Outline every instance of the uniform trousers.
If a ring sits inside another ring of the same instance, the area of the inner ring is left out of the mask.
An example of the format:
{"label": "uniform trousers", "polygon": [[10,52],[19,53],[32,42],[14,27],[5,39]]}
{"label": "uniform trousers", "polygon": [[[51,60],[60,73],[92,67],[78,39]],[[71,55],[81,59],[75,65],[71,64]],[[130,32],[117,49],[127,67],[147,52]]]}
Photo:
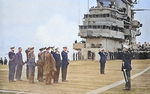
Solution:
{"label": "uniform trousers", "polygon": [[21,80],[22,71],[22,67],[24,66],[21,65],[17,65],[16,74],[16,78],[17,80]]}
{"label": "uniform trousers", "polygon": [[105,63],[104,62],[100,62],[100,73],[103,74],[104,74],[105,67]]}
{"label": "uniform trousers", "polygon": [[16,66],[17,65],[13,64],[15,62],[9,62],[9,81],[14,81],[15,68]]}
{"label": "uniform trousers", "polygon": [[58,65],[57,67],[56,65],[57,72],[54,73],[54,82],[58,82],[59,78],[60,69],[60,65]]}
{"label": "uniform trousers", "polygon": [[61,67],[62,71],[62,81],[66,81],[67,71],[67,69],[68,65],[62,65],[62,69]]}
{"label": "uniform trousers", "polygon": [[130,89],[131,87],[131,83],[130,74],[130,70],[123,70],[124,77],[126,82],[125,87],[126,89]]}
{"label": "uniform trousers", "polygon": [[38,66],[38,75],[37,79],[38,81],[42,81],[43,79],[43,66]]}
{"label": "uniform trousers", "polygon": [[51,80],[53,76],[53,74],[52,76],[53,71],[50,71],[49,74],[46,74],[45,81],[46,84],[51,84]]}

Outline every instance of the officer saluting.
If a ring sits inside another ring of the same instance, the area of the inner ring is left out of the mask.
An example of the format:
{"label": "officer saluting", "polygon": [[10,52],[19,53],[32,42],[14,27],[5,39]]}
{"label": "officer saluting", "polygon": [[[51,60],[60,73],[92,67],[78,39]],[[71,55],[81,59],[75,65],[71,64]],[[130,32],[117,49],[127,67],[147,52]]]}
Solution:
{"label": "officer saluting", "polygon": [[98,54],[100,55],[100,72],[102,75],[103,73],[104,75],[105,65],[107,58],[106,54],[103,48]]}
{"label": "officer saluting", "polygon": [[130,90],[131,86],[131,85],[130,81],[131,83],[130,76],[130,71],[132,70],[131,63],[132,54],[131,51],[127,50],[130,48],[126,45],[122,46],[124,47],[122,55],[123,62],[122,63],[122,69],[124,76],[126,82],[125,87],[123,90]]}
{"label": "officer saluting", "polygon": [[54,53],[53,56],[56,62],[56,66],[57,72],[55,72],[54,77],[54,83],[58,83],[60,70],[61,59],[60,54],[58,50],[58,48],[56,48]]}

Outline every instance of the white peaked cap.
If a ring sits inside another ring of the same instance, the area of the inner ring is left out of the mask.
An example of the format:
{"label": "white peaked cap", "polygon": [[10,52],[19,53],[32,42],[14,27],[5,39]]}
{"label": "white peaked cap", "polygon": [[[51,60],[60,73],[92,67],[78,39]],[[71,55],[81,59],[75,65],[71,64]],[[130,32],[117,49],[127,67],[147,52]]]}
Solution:
{"label": "white peaked cap", "polygon": [[101,51],[106,49],[103,48],[100,49]]}
{"label": "white peaked cap", "polygon": [[129,49],[129,46],[124,44],[123,47]]}

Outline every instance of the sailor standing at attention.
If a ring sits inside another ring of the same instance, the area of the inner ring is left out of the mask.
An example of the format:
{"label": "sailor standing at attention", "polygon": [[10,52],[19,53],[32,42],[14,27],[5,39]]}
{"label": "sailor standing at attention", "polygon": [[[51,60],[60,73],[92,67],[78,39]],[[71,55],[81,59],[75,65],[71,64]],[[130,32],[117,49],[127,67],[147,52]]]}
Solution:
{"label": "sailor standing at attention", "polygon": [[22,69],[24,64],[22,56],[22,55],[21,51],[22,53],[22,48],[20,46],[18,49],[18,53],[16,55],[16,61],[17,65],[16,74],[16,80],[21,81],[22,81],[21,78],[22,73]]}
{"label": "sailor standing at attention", "polygon": [[105,62],[106,64],[107,57],[103,48],[98,54],[100,55],[100,73],[103,74],[104,74],[105,66]]}
{"label": "sailor standing at attention", "polygon": [[59,79],[60,68],[61,60],[60,54],[58,50],[58,48],[55,49],[55,54],[53,54],[53,56],[56,62],[56,66],[57,72],[55,72],[54,77],[54,83],[58,83]]}
{"label": "sailor standing at attention", "polygon": [[124,45],[124,47],[122,55],[122,60],[123,58],[122,65],[122,69],[124,76],[126,82],[125,87],[123,90],[130,90],[131,86],[130,73],[131,69],[132,71],[131,63],[132,53],[129,49],[128,51],[129,47],[126,45]]}
{"label": "sailor standing at attention", "polygon": [[12,47],[10,48],[11,50],[8,55],[9,57],[9,82],[15,82],[14,79],[15,69],[16,65],[15,58],[15,52],[14,54],[15,47]]}
{"label": "sailor standing at attention", "polygon": [[62,56],[62,68],[61,66],[62,72],[62,81],[65,82],[69,82],[66,80],[67,72],[67,68],[69,64],[68,59],[68,54],[67,47],[63,47],[63,50],[61,54]]}

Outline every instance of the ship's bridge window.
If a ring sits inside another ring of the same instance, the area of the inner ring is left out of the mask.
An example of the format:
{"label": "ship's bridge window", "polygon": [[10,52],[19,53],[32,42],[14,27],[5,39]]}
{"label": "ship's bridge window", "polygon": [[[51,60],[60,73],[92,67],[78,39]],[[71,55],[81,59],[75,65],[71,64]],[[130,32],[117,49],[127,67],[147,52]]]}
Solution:
{"label": "ship's bridge window", "polygon": [[126,29],[129,29],[129,26],[125,26]]}
{"label": "ship's bridge window", "polygon": [[115,27],[113,25],[111,29],[114,30],[115,30]]}
{"label": "ship's bridge window", "polygon": [[97,27],[98,26],[93,26],[93,29],[96,29]]}
{"label": "ship's bridge window", "polygon": [[107,28],[105,27],[107,26],[103,25],[103,29]]}
{"label": "ship's bridge window", "polygon": [[92,15],[89,15],[90,18],[92,18]]}
{"label": "ship's bridge window", "polygon": [[96,18],[99,18],[99,15],[96,15]]}
{"label": "ship's bridge window", "polygon": [[93,17],[94,18],[97,16],[94,14]]}
{"label": "ship's bridge window", "polygon": [[85,18],[88,18],[88,15],[85,15]]}
{"label": "ship's bridge window", "polygon": [[105,14],[107,15],[108,18],[109,16],[109,14]]}
{"label": "ship's bridge window", "polygon": [[103,15],[101,14],[98,16],[103,17]]}
{"label": "ship's bridge window", "polygon": [[98,26],[98,29],[101,29],[101,26]]}
{"label": "ship's bridge window", "polygon": [[91,26],[90,24],[88,27],[89,29],[93,27]]}
{"label": "ship's bridge window", "polygon": [[123,32],[123,28],[119,28],[119,31],[122,32]]}
{"label": "ship's bridge window", "polygon": [[106,26],[106,29],[109,29],[109,26]]}
{"label": "ship's bridge window", "polygon": [[87,29],[87,26],[84,26],[84,29]]}
{"label": "ship's bridge window", "polygon": [[83,30],[83,26],[79,26],[81,30],[82,28]]}
{"label": "ship's bridge window", "polygon": [[103,13],[103,17],[106,17],[105,13],[104,15]]}

